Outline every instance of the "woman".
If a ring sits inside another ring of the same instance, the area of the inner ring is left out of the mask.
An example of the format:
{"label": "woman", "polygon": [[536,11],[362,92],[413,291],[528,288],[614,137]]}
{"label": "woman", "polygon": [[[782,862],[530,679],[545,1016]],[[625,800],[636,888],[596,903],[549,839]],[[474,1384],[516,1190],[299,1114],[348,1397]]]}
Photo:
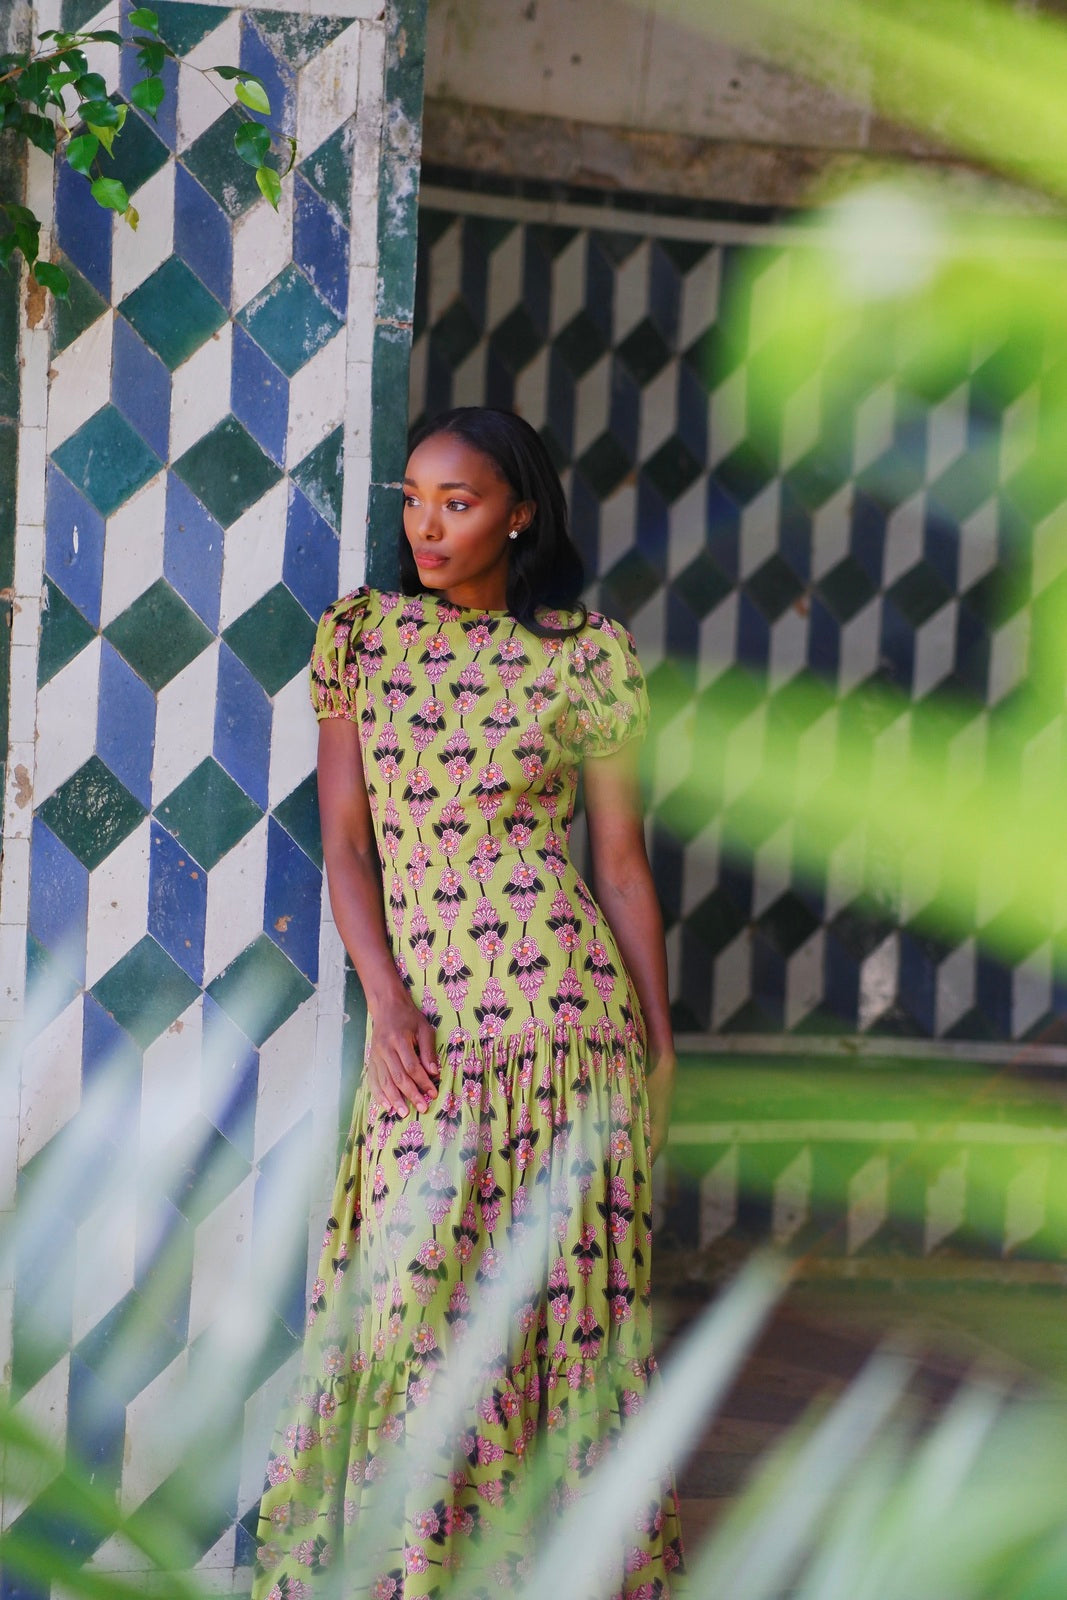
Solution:
{"label": "woman", "polygon": [[[662,925],[644,846],[634,755],[648,716],[644,682],[629,634],[579,603],[583,567],[569,536],[562,487],[538,434],[514,414],[466,407],[438,417],[415,438],[404,480],[401,595],[363,589],[331,605],[321,621],[312,664],[312,698],[320,720],[319,779],[324,850],[334,917],[367,997],[369,1029],[365,1066],[312,1299],[303,1377],[269,1463],[255,1595],[290,1600],[334,1590],[387,1600],[443,1593],[461,1574],[468,1594],[521,1587],[548,1517],[579,1500],[591,1468],[641,1406],[652,1370],[649,1295],[649,1167],[665,1138],[674,1070]],[[682,1560],[673,1490],[654,1483],[602,1593],[665,1597]],[[582,771],[596,901],[567,856],[578,771]]]}

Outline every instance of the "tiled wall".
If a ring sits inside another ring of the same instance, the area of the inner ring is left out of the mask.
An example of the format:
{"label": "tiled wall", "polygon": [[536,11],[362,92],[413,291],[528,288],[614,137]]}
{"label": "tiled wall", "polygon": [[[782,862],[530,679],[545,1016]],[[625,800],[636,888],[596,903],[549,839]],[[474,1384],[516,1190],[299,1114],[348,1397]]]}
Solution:
{"label": "tiled wall", "polygon": [[[800,391],[776,440],[750,429],[749,382],[769,353],[758,321],[761,294],[788,265],[788,248],[771,252],[772,230],[700,207],[672,218],[665,208],[598,195],[544,196],[532,182],[510,196],[504,183],[461,188],[462,173],[424,174],[411,406],[415,416],[465,402],[514,405],[546,435],[566,480],[576,535],[593,576],[588,598],[634,628],[651,681],[688,685],[689,711],[652,741],[654,868],[667,922],[676,1023],[684,1033],[869,1033],[950,1041],[1058,1038],[1065,996],[1054,978],[1050,941],[1010,970],[980,952],[978,914],[970,936],[943,943],[914,920],[926,900],[860,900],[852,881],[858,839],[844,839],[823,882],[810,882],[791,870],[789,837],[773,837],[746,859],[720,852],[720,819],[711,813],[675,827],[676,790],[703,704],[713,702],[723,683],[749,684],[753,711],[805,676],[830,682],[843,713],[863,716],[867,688],[892,683],[914,702],[945,691],[968,715],[967,748],[986,749],[1024,671],[1029,611],[1044,581],[1029,555],[1031,501],[1004,432],[1006,418],[1038,405],[1037,369],[1006,396],[998,391],[998,351],[974,351],[936,397],[906,394],[888,362],[826,436],[817,392]],[[1058,737],[1055,710],[1026,737]],[[908,738],[909,711],[904,709],[887,737]]]}
{"label": "tiled wall", "polygon": [[[23,1059],[18,1126],[21,1207],[37,1175],[76,1141],[106,1066],[123,1088],[108,1125],[109,1156],[140,1170],[146,1129],[168,1116],[193,1165],[162,1200],[167,1218],[132,1210],[92,1284],[85,1233],[57,1259],[43,1323],[40,1261],[24,1248],[0,1287],[13,1314],[12,1380],[20,1402],[134,1508],[167,1476],[146,1445],[162,1395],[181,1381],[189,1348],[211,1327],[213,1296],[263,1249],[263,1208],[290,1149],[311,1135],[320,1193],[333,1181],[345,981],[338,940],[323,910],[306,667],[318,613],[366,569],[368,501],[387,510],[401,466],[405,419],[372,421],[372,394],[393,392],[410,344],[425,0],[270,3],[257,11],[169,0],[156,6],[163,35],[180,53],[157,124],[130,110],[113,163],[141,217],[137,233],[92,202],[82,178],[61,167],[55,189],[54,244],[73,286],[51,320],[24,326],[12,738],[4,855],[4,1023],[28,1016],[36,1034]],[[231,97],[196,68],[237,62],[264,79],[277,132],[296,135],[299,156],[276,215],[233,150]],[[145,1333],[145,1370],[111,1388],[101,1375],[118,1332],[137,1318],[160,1233],[183,1242],[185,1264],[168,1317]],[[270,1375],[300,1339],[305,1255],[274,1291],[273,1336],[248,1401],[259,1426],[276,1399]],[[228,1519],[193,1555],[223,1576],[250,1556],[246,1529],[262,1469],[247,1459]],[[114,10],[81,0],[40,5],[37,26],[114,25]],[[29,196],[42,216],[51,212],[51,167],[33,155]],[[221,1100],[198,1083],[201,1044],[224,1070]],[[209,1160],[217,1181],[206,1205],[196,1166]],[[6,299],[0,303],[0,347],[12,345]],[[44,1522],[42,1504],[5,1509]]]}

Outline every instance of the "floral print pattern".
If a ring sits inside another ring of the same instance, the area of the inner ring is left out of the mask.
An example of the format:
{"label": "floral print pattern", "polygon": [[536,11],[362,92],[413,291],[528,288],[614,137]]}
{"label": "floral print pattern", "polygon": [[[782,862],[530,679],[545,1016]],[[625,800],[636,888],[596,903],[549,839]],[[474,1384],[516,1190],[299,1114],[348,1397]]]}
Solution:
{"label": "floral print pattern", "polygon": [[[362,589],[330,606],[320,624],[310,674],[315,713],[357,723],[382,870],[387,927],[398,971],[438,1033],[440,1091],[425,1113],[391,1114],[360,1086],[312,1293],[302,1373],[269,1457],[254,1600],[314,1600],[325,1594],[404,1600],[443,1595],[461,1570],[466,1594],[520,1591],[546,1518],[579,1503],[591,1471],[642,1408],[655,1367],[650,1335],[648,1123],[640,1011],[610,929],[567,853],[581,760],[613,751],[645,729],[648,702],[633,642],[624,629],[595,613],[572,635],[535,636],[506,612],[466,610],[429,595],[411,597]],[[637,1600],[666,1600],[683,1565],[673,1486],[653,1481],[600,1593]]]}

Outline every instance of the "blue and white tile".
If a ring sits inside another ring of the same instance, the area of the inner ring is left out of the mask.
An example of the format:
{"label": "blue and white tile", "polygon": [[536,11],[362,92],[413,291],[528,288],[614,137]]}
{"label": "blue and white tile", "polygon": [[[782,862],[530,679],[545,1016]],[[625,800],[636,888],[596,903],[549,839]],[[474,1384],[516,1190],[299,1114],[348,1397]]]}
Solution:
{"label": "blue and white tile", "polygon": [[123,1472],[120,1493],[121,1510],[128,1513],[142,1503],[178,1466],[186,1449],[185,1430],[180,1424],[188,1411],[190,1389],[187,1350],[183,1351],[127,1403]]}
{"label": "blue and white tile", "polygon": [[571,241],[553,260],[551,270],[550,336],[556,337],[585,306],[586,267],[588,247],[588,235],[580,230]]}
{"label": "blue and white tile", "polygon": [[165,510],[167,485],[165,474],[158,474],[106,520],[100,624],[104,629],[163,574]]}
{"label": "blue and white tile", "polygon": [[741,933],[714,958],[712,988],[713,999],[711,1023],[713,1032],[721,1030],[733,1014],[740,1010],[751,996],[751,943],[746,933]]}
{"label": "blue and white tile", "polygon": [[271,808],[277,806],[315,766],[317,747],[317,723],[310,704],[307,673],[302,670],[275,695],[273,703],[273,716],[268,783],[268,801]]}
{"label": "blue and white tile", "polygon": [[37,704],[37,736],[34,798],[38,806],[94,754],[97,725],[100,653],[101,640],[97,636],[69,663],[39,690]]}
{"label": "blue and white tile", "polygon": [[157,805],[211,753],[214,738],[215,690],[218,672],[219,641],[214,641],[160,691],[157,698],[156,743],[152,779],[153,805]]}
{"label": "blue and white tile", "polygon": [[257,938],[262,929],[267,850],[267,819],[263,818],[228,852],[209,874],[207,913],[205,935],[204,982],[208,984]]}
{"label": "blue and white tile", "polygon": [[150,860],[150,820],[146,818],[89,874],[89,907],[86,949],[86,986],[91,987],[147,933]]}
{"label": "blue and white tile", "polygon": [[214,736],[212,751],[215,760],[262,809],[266,808],[268,800],[269,751],[271,742],[271,707],[269,697],[242,661],[222,642],[220,646]]}
{"label": "blue and white tile", "polygon": [[787,1030],[795,1028],[822,1002],[825,991],[825,931],[819,927],[786,961],[784,1005],[784,1025]]}
{"label": "blue and white tile", "polygon": [[613,343],[621,343],[645,317],[649,299],[650,247],[649,241],[642,241],[616,269],[612,327]]}
{"label": "blue and white tile", "polygon": [[486,293],[486,325],[491,331],[499,326],[520,303],[522,296],[524,257],[524,231],[516,226],[491,254],[488,265]]}
{"label": "blue and white tile", "polygon": [[259,201],[235,222],[233,230],[233,275],[232,302],[234,310],[242,308],[273,280],[292,260],[293,208],[292,186],[287,184],[283,186],[277,212],[264,200]]}
{"label": "blue and white tile", "polygon": [[678,333],[678,347],[683,351],[688,350],[716,319],[718,314],[722,267],[722,251],[713,247],[685,276],[683,280]]}
{"label": "blue and white tile", "polygon": [[171,459],[176,460],[229,413],[233,325],[228,321],[174,372],[171,412]]}
{"label": "blue and white tile", "polygon": [[109,311],[99,318],[64,350],[55,355],[52,364],[55,376],[52,382],[48,421],[47,447],[52,452],[110,400],[113,319],[115,314]]}
{"label": "blue and white tile", "polygon": [[[641,391],[637,452],[639,461],[647,461],[676,430],[678,410],[677,400],[678,380],[678,363],[670,360],[661,370]],[[609,414],[608,396],[605,392],[601,417]],[[581,386],[578,391],[580,404]]]}
{"label": "blue and white tile", "polygon": [[361,29],[353,25],[338,36],[301,69],[297,78],[297,123],[296,134],[300,150],[308,154],[314,151],[343,123],[355,114],[358,101]]}
{"label": "blue and white tile", "polygon": [[544,346],[517,376],[515,384],[515,407],[534,427],[541,428],[547,420],[549,348]]}
{"label": "blue and white tile", "polygon": [[748,418],[747,414],[748,392],[747,369],[743,363],[715,390],[710,399],[708,430],[709,443],[708,456],[708,469],[713,469],[744,441],[748,432]]}
{"label": "blue and white tile", "polygon": [[241,12],[236,8],[220,18],[220,23],[186,54],[179,66],[178,104],[177,117],[179,155],[183,152],[219,118],[231,96],[229,87],[207,70],[218,64],[237,62],[240,52],[241,30]]}
{"label": "blue and white tile", "polygon": [[822,377],[817,372],[814,377],[803,384],[789,396],[783,411],[780,456],[780,466],[783,471],[790,471],[819,441],[822,418]]}
{"label": "blue and white tile", "polygon": [[252,1223],[255,1175],[251,1173],[233,1189],[195,1230],[189,1322],[189,1338],[192,1343],[210,1326],[236,1285],[248,1277],[251,1266]]}
{"label": "blue and white tile", "polygon": [[79,1111],[81,1099],[81,1069],[84,1003],[80,994],[27,1044],[21,1058],[22,1091],[19,1166],[24,1167]]}
{"label": "blue and white tile", "polygon": [[132,1167],[121,1184],[104,1184],[104,1197],[78,1222],[72,1303],[72,1343],[79,1343],[134,1287],[137,1220],[137,1194]]}
{"label": "blue and white tile", "polygon": [[740,521],[739,577],[743,580],[752,576],[777,551],[781,498],[781,484],[778,478],[772,480],[742,509]]}
{"label": "blue and white tile", "polygon": [[289,416],[286,449],[286,464],[291,467],[300,462],[310,450],[337,427],[346,416],[346,339],[343,329],[294,375],[289,384]]}
{"label": "blue and white tile", "polygon": [[139,219],[136,231],[122,220],[117,226],[114,237],[112,265],[112,298],[116,305],[150,276],[173,251],[175,170],[173,162],[168,162],[136,190],[133,200]]}
{"label": "blue and white tile", "polygon": [[224,629],[258,600],[282,578],[288,506],[288,486],[283,478],[226,530],[220,603],[220,630]]}
{"label": "blue and white tile", "polygon": [[257,1162],[307,1113],[307,1086],[293,1070],[293,1062],[311,1063],[316,1052],[317,1009],[312,1001],[307,1001],[281,1026],[261,1048],[259,1063],[259,1086],[256,1104],[254,1158]]}
{"label": "blue and white tile", "polygon": [[897,386],[895,380],[889,379],[879,384],[859,402],[854,413],[852,469],[854,476],[861,473],[893,446],[897,401]]}
{"label": "blue and white tile", "polygon": [[181,1153],[185,1142],[182,1134],[188,1130],[188,1140],[201,1137],[199,1064],[202,1041],[203,998],[199,995],[177,1020],[178,1024],[164,1031],[144,1052],[142,1065],[139,1137],[141,1159],[147,1170],[155,1172],[156,1189],[164,1189],[176,1146]]}
{"label": "blue and white tile", "polygon": [[66,1447],[66,1406],[70,1372],[70,1356],[65,1354],[14,1407],[15,1418],[32,1429],[35,1438],[51,1448],[33,1460],[25,1459],[20,1470],[17,1489],[13,1483],[5,1491],[2,1503],[2,1522],[4,1529],[10,1528],[25,1508],[57,1475],[56,1463],[63,1460]]}

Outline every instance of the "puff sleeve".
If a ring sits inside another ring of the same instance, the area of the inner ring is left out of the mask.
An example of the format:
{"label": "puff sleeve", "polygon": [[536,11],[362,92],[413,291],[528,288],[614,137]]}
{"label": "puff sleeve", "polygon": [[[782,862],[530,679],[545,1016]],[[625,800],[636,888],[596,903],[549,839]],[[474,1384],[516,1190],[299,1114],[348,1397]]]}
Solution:
{"label": "puff sleeve", "polygon": [[570,646],[567,687],[573,710],[572,747],[581,758],[610,755],[632,740],[643,737],[648,726],[649,704],[645,679],[632,635],[621,625],[598,613],[590,613],[587,625]]}
{"label": "puff sleeve", "polygon": [[368,605],[370,590],[364,587],[339,599],[326,609],[319,622],[310,666],[310,690],[312,705],[318,719],[342,718],[355,721],[359,718],[355,702],[355,690],[359,677],[359,642]]}

